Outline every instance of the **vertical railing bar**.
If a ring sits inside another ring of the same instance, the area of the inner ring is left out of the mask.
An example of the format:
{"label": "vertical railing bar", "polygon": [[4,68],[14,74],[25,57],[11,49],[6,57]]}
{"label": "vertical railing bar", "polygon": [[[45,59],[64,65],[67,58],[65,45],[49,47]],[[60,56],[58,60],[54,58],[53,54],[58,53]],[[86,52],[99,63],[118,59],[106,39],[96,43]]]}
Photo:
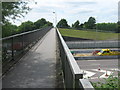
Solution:
{"label": "vertical railing bar", "polygon": [[12,36],[12,42],[11,46],[13,47],[11,47],[12,51],[11,49],[12,53],[12,60],[14,60],[14,50],[13,46],[14,42],[14,38]]}

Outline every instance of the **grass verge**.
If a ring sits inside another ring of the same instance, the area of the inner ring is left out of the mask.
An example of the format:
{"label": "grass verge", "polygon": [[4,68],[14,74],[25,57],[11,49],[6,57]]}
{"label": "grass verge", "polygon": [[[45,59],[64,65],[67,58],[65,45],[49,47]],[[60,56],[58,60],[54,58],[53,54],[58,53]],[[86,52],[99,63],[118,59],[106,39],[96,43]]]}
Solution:
{"label": "grass verge", "polygon": [[81,30],[67,29],[63,29],[59,28],[59,30],[62,35],[62,36],[66,36],[80,38],[88,39],[99,40],[118,40],[118,35],[119,37],[120,33],[114,33],[102,32],[98,32],[86,30]]}

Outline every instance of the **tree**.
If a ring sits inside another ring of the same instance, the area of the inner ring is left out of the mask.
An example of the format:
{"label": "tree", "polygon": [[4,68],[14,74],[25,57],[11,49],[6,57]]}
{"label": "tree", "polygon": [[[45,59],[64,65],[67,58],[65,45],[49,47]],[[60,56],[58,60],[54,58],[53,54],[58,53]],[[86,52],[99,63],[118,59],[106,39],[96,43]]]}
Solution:
{"label": "tree", "polygon": [[107,31],[118,32],[118,26],[120,26],[116,24],[118,23],[98,23],[96,27],[97,27],[98,31],[99,30]]}
{"label": "tree", "polygon": [[53,26],[53,24],[51,22],[47,21],[47,25],[49,26]]}
{"label": "tree", "polygon": [[17,30],[17,26],[11,24],[9,20],[10,20],[10,19],[14,21],[15,20],[18,18],[23,17],[25,13],[26,15],[31,9],[27,6],[28,2],[24,2],[21,0],[17,1],[19,2],[2,2],[1,6],[2,4],[2,37],[5,37],[16,33]]}
{"label": "tree", "polygon": [[29,10],[32,10],[27,6],[28,2],[24,2],[20,0],[17,2],[2,2],[2,22],[5,23],[7,21],[9,21],[9,19],[16,20],[16,18],[19,18],[25,16],[22,14],[27,14]]}
{"label": "tree", "polygon": [[45,20],[47,19],[42,18],[40,19],[35,22],[34,21],[35,29],[39,29],[45,27],[52,26],[54,25],[50,22],[48,21]]}
{"label": "tree", "polygon": [[84,24],[81,23],[80,25],[80,29],[83,29],[84,28]]}
{"label": "tree", "polygon": [[84,22],[83,28],[86,29],[88,29],[88,22]]}
{"label": "tree", "polygon": [[[16,25],[12,25],[11,23],[6,21],[6,23],[2,26],[3,34],[2,33],[3,36],[2,37],[10,36],[11,35],[20,33],[29,31],[34,30],[37,28],[35,27],[34,22],[30,21],[23,22],[21,25],[17,27]],[[42,23],[42,27],[40,25],[39,27],[43,28],[51,26],[52,26],[54,25],[50,22],[45,20],[47,22],[44,22],[44,19],[42,19],[44,23]]]}
{"label": "tree", "polygon": [[66,19],[62,19],[57,23],[57,27],[60,28],[69,28],[70,27],[67,22]]}
{"label": "tree", "polygon": [[40,19],[35,22],[34,21],[35,29],[37,29],[42,28],[46,23],[47,25],[47,21],[43,18]]}
{"label": "tree", "polygon": [[47,23],[41,28],[50,27],[48,26],[53,26],[53,24],[51,22],[47,21]]}
{"label": "tree", "polygon": [[32,30],[34,30],[35,27],[33,22],[31,21],[26,21],[28,22],[24,22],[19,26],[18,30],[19,28],[19,32],[24,32]]}
{"label": "tree", "polygon": [[117,24],[117,32],[120,33],[120,21],[118,21]]}
{"label": "tree", "polygon": [[3,32],[2,37],[6,37],[14,34],[17,32],[17,28],[19,28],[15,25],[13,25],[9,22],[6,22],[2,27],[2,31],[3,29],[2,34]]}
{"label": "tree", "polygon": [[96,27],[96,23],[95,25],[96,21],[94,17],[90,17],[86,23],[85,22],[85,27],[88,29],[95,29]]}
{"label": "tree", "polygon": [[80,24],[79,26],[80,22],[77,20],[73,25],[72,23],[72,28],[79,29],[80,29]]}

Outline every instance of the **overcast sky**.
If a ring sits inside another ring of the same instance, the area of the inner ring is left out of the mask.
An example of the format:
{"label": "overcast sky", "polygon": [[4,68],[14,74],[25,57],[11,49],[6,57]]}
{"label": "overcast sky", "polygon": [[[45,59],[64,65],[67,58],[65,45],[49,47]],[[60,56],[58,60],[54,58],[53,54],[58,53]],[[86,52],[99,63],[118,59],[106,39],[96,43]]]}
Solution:
{"label": "overcast sky", "polygon": [[[35,5],[32,1],[29,5],[32,9],[26,16],[25,14],[25,18],[21,18],[21,21],[27,21],[29,20],[34,22],[41,18],[45,18],[47,20],[51,22],[55,21],[55,14],[54,16],[53,12],[56,12],[57,16],[57,21],[58,21],[63,18],[65,18],[68,22],[69,26],[77,20],[79,20],[81,24],[88,20],[89,17],[92,16],[96,18],[97,22],[117,22],[118,20],[118,1],[120,0],[33,0],[38,3],[36,4]],[[20,21],[16,21],[14,24],[20,25],[21,22]]]}

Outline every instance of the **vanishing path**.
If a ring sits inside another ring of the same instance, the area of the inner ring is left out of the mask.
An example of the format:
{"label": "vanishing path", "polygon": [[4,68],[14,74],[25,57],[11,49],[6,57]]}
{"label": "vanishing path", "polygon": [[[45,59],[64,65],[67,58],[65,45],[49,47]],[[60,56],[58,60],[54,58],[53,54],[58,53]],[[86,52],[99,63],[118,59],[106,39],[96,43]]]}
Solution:
{"label": "vanishing path", "polygon": [[51,29],[34,47],[15,65],[10,71],[10,72],[5,75],[7,76],[4,76],[2,81],[3,87],[4,88],[55,88],[56,84],[56,36],[55,29]]}

